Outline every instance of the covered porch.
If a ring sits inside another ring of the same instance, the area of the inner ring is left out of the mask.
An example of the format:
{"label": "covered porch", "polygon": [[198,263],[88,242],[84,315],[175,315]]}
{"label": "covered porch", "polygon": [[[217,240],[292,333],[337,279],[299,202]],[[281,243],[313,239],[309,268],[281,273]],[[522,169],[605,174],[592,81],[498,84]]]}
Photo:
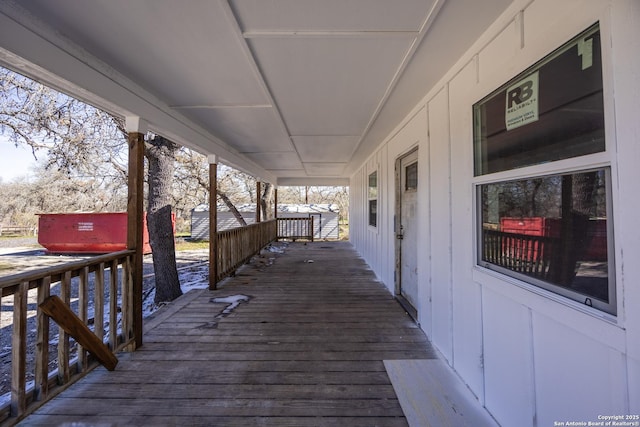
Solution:
{"label": "covered porch", "polygon": [[[490,422],[477,403],[467,399],[459,379],[447,371],[421,330],[387,291],[347,241],[278,244],[281,250],[273,251],[264,250],[234,276],[222,281],[216,290],[203,289],[190,292],[145,321],[143,346],[135,352],[117,354],[120,361],[114,372],[98,367],[23,420],[21,425],[59,425],[76,422],[91,425],[304,425],[396,426],[421,423],[428,417],[432,425],[482,425]],[[435,376],[420,379],[430,394],[427,398],[408,392],[415,384],[403,384],[402,369],[392,363],[424,362]],[[412,409],[411,398],[422,403]]]}

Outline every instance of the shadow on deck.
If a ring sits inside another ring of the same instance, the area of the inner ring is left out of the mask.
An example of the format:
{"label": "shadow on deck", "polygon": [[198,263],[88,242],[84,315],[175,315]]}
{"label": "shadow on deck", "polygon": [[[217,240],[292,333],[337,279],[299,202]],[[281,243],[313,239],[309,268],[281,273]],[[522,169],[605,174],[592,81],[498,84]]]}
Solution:
{"label": "shadow on deck", "polygon": [[[135,353],[119,353],[120,362],[114,372],[98,368],[22,421],[22,425],[59,425],[79,422],[83,425],[253,425],[304,426],[310,425],[387,426],[408,425],[384,365],[383,360],[433,359],[437,357],[424,334],[398,304],[348,242],[289,243],[284,254],[265,252],[239,270],[237,275],[222,282],[217,291],[201,290],[193,291],[161,310],[145,324],[144,346]],[[214,298],[234,297],[240,301],[235,307]]]}

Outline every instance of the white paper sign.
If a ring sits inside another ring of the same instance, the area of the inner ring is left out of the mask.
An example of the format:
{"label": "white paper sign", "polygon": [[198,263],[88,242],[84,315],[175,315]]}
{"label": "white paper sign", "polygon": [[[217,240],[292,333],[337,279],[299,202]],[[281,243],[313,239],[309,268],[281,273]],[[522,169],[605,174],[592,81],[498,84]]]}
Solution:
{"label": "white paper sign", "polygon": [[506,91],[506,109],[505,117],[506,129],[510,130],[538,120],[538,71],[530,75],[511,86]]}

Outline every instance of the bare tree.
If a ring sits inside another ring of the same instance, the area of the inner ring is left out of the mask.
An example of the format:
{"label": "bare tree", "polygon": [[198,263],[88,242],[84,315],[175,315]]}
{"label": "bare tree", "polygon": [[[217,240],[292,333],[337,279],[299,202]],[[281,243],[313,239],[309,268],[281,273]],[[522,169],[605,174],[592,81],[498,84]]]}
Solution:
{"label": "bare tree", "polygon": [[[75,177],[76,191],[81,187],[78,183],[99,181],[104,188],[127,189],[127,145],[122,120],[59,92],[5,69],[0,69],[0,132],[8,135],[10,140],[16,144],[25,144],[31,147],[35,157],[38,149],[44,149],[47,154],[47,169],[58,170]],[[175,251],[171,213],[171,186],[176,152],[178,148],[175,144],[161,137],[150,138],[146,151],[149,162],[149,214],[148,225],[153,253],[157,285],[156,302],[172,300],[181,294],[175,262]],[[64,194],[58,198],[69,206],[69,194]],[[50,211],[52,206],[47,206],[42,211]],[[44,186],[49,193],[52,187]]]}
{"label": "bare tree", "polygon": [[146,143],[145,153],[149,163],[149,181],[147,223],[152,251],[156,288],[154,303],[158,303],[171,301],[182,295],[176,264],[175,249],[175,242],[173,230],[171,183],[173,176],[176,151],[180,148],[174,143],[160,136],[155,136]]}

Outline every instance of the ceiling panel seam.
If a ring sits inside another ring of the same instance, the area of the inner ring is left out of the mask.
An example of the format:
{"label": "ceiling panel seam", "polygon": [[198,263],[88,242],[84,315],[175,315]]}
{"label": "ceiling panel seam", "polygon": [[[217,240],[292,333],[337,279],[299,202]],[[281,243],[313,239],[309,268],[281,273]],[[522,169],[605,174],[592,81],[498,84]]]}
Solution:
{"label": "ceiling panel seam", "polygon": [[282,113],[278,105],[273,96],[272,92],[264,78],[262,71],[252,50],[242,35],[242,29],[240,26],[240,22],[228,0],[222,2],[223,11],[224,9],[226,16],[233,28],[239,43],[242,47],[243,52],[251,66],[256,79],[263,88],[266,97],[272,105],[282,127],[288,137],[289,144],[301,163],[302,161],[301,157],[296,147],[290,136],[290,132],[282,115]]}
{"label": "ceiling panel seam", "polygon": [[346,37],[376,38],[381,37],[394,37],[413,38],[419,36],[419,31],[338,31],[273,31],[249,31],[241,33],[245,39],[266,38],[285,38],[289,37],[304,38],[316,38],[337,37],[341,38]]}
{"label": "ceiling panel seam", "polygon": [[254,108],[258,109],[263,108],[273,108],[273,105],[267,104],[252,104],[254,105],[246,104],[234,104],[224,105],[220,104],[216,105],[170,105],[169,107],[173,109],[231,109],[238,108],[236,109],[249,108]]}

